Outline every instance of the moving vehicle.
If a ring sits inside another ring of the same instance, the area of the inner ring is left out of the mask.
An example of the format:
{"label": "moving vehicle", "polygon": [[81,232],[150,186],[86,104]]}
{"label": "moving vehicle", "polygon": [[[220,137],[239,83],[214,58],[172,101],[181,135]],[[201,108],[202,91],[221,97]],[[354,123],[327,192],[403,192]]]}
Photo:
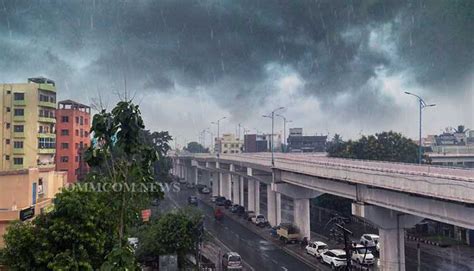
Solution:
{"label": "moving vehicle", "polygon": [[217,197],[215,200],[216,205],[219,206],[224,206],[226,199],[225,197]]}
{"label": "moving vehicle", "polygon": [[284,241],[286,243],[296,243],[299,239],[300,241],[301,237],[298,229],[293,225],[289,223],[284,223],[280,224],[277,230],[277,234],[280,240]]}
{"label": "moving vehicle", "polygon": [[209,194],[211,192],[209,188],[205,187],[201,189],[200,192],[200,193],[205,194]]}
{"label": "moving vehicle", "polygon": [[258,226],[263,226],[267,224],[267,221],[264,215],[260,214],[256,215],[256,216],[252,218],[252,222]]}
{"label": "moving vehicle", "polygon": [[322,253],[328,251],[328,247],[326,243],[319,241],[312,241],[314,242],[310,242],[305,248],[307,253],[314,256],[318,258],[320,258]]}
{"label": "moving vehicle", "polygon": [[253,211],[246,211],[243,216],[243,218],[249,221],[253,220],[252,219],[252,217],[255,217],[255,212]]}
{"label": "moving vehicle", "polygon": [[235,213],[237,209],[240,205],[236,204],[235,204],[230,207],[230,211],[233,213]]}
{"label": "moving vehicle", "polygon": [[379,236],[375,234],[363,234],[360,239],[360,244],[364,245],[367,247],[371,248],[376,247],[379,240]]}
{"label": "moving vehicle", "polygon": [[374,264],[375,260],[374,256],[370,250],[364,246],[363,245],[357,244],[353,249],[352,255],[351,257],[352,261],[356,262],[360,265],[370,265]]}
{"label": "moving vehicle", "polygon": [[222,258],[222,265],[225,271],[226,270],[235,270],[242,269],[242,262],[241,258],[239,254],[235,252],[228,252],[224,254]]}
{"label": "moving vehicle", "polygon": [[198,200],[196,196],[189,196],[188,199],[188,204],[197,206],[198,204]]}
{"label": "moving vehicle", "polygon": [[222,212],[221,208],[216,208],[214,211],[214,218],[217,220],[222,220],[222,219],[224,215],[223,210]]}
{"label": "moving vehicle", "polygon": [[224,201],[224,205],[223,206],[227,209],[231,207],[232,205],[232,201],[227,199],[227,200]]}
{"label": "moving vehicle", "polygon": [[325,252],[321,254],[321,258],[320,259],[321,263],[325,263],[330,265],[333,270],[340,269],[348,264],[347,263],[346,253],[344,250],[340,249],[333,249]]}

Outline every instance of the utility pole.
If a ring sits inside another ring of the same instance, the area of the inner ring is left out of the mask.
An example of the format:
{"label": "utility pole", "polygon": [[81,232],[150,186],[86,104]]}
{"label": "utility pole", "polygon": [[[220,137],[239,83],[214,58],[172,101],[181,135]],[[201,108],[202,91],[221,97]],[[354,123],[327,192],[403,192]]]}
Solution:
{"label": "utility pole", "polygon": [[347,262],[346,266],[346,270],[351,270],[351,250],[347,241],[348,241],[348,235],[352,235],[353,234],[351,231],[339,224],[335,224],[336,227],[340,230],[341,230],[344,236],[344,242],[346,254],[346,260]]}
{"label": "utility pole", "polygon": [[418,95],[405,91],[405,94],[411,95],[416,97],[418,99],[419,105],[419,142],[418,159],[418,163],[421,164],[422,164],[422,149],[423,151],[422,142],[422,110],[427,107],[433,107],[437,104],[426,104],[426,102]]}
{"label": "utility pole", "polygon": [[213,124],[217,125],[217,139],[219,143],[218,149],[217,151],[218,156],[221,150],[221,148],[220,144],[221,146],[220,133],[220,121],[224,120],[225,119],[227,118],[225,117],[223,117],[214,122],[211,122],[211,124]]}
{"label": "utility pole", "polygon": [[278,116],[282,118],[283,119],[284,127],[284,133],[283,131],[284,135],[283,137],[284,146],[283,151],[285,152],[287,151],[287,147],[285,146],[287,146],[286,142],[287,144],[286,133],[286,125],[287,123],[291,123],[293,121],[291,120],[286,120],[288,119],[284,116],[280,114],[275,114]]}
{"label": "utility pole", "polygon": [[275,112],[279,111],[280,110],[284,109],[284,107],[280,107],[278,108],[273,110],[270,115],[263,115],[263,117],[266,117],[271,118],[272,122],[271,142],[271,164],[273,168],[275,166],[274,159],[274,124],[274,120]]}

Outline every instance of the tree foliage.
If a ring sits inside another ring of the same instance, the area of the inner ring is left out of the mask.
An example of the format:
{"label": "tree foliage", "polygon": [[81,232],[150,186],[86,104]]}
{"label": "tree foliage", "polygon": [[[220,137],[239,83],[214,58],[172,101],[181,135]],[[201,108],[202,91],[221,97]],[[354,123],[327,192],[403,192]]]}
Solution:
{"label": "tree foliage", "polygon": [[193,141],[194,142],[189,142],[185,148],[184,146],[184,150],[193,153],[207,153],[209,152],[208,148],[206,148],[197,142]]}
{"label": "tree foliage", "polygon": [[398,162],[413,163],[417,162],[417,158],[418,146],[412,140],[405,137],[398,133],[391,131],[374,134],[376,135],[364,136],[355,141],[350,140],[345,142],[339,137],[335,136],[329,144],[328,151],[328,156],[335,157],[358,159],[385,161]]}

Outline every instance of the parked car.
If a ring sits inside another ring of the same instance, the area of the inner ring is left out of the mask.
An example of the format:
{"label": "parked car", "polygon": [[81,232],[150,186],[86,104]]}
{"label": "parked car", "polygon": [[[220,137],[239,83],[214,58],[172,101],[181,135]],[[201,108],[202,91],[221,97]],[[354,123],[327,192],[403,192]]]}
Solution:
{"label": "parked car", "polygon": [[200,193],[205,194],[209,194],[211,192],[209,188],[205,187],[201,189],[200,192]]}
{"label": "parked car", "polygon": [[197,206],[198,204],[198,200],[196,196],[189,196],[188,199],[188,204]]}
{"label": "parked car", "polygon": [[206,185],[202,184],[196,184],[195,187],[199,192],[204,188],[207,187]]}
{"label": "parked car", "polygon": [[215,201],[216,205],[219,206],[224,206],[226,199],[225,197],[217,197]]}
{"label": "parked car", "polygon": [[243,218],[249,221],[251,221],[252,217],[256,216],[255,215],[255,212],[253,211],[246,211],[243,216]]}
{"label": "parked car", "polygon": [[340,249],[333,249],[325,252],[321,254],[321,258],[320,259],[321,263],[325,263],[330,265],[332,269],[339,269],[346,266],[347,264],[346,252],[344,250]]}
{"label": "parked car", "polygon": [[211,196],[210,201],[214,203],[215,203],[217,198],[219,197],[217,196]]}
{"label": "parked car", "polygon": [[242,216],[245,212],[245,208],[242,206],[238,206],[236,211],[235,212],[237,215]]}
{"label": "parked car", "polygon": [[241,258],[239,254],[235,252],[228,252],[224,254],[222,258],[222,265],[225,271],[226,270],[231,270],[242,269],[242,262]]}
{"label": "parked car", "polygon": [[370,265],[374,264],[375,260],[374,256],[370,250],[364,246],[363,245],[357,244],[353,249],[352,255],[351,257],[352,261],[356,262],[360,265]]}
{"label": "parked car", "polygon": [[305,248],[307,253],[314,256],[318,258],[320,258],[322,253],[328,251],[328,247],[326,243],[319,241],[312,241],[314,242],[310,242]]}
{"label": "parked car", "polygon": [[256,216],[252,218],[252,222],[258,226],[265,225],[267,224],[267,221],[264,215],[260,214],[256,215]]}
{"label": "parked car", "polygon": [[224,207],[227,209],[231,207],[232,205],[232,201],[227,199],[227,200],[224,201]]}
{"label": "parked car", "polygon": [[295,243],[299,240],[301,239],[300,234],[297,228],[293,225],[289,223],[284,223],[280,224],[277,230],[277,234],[280,240],[284,241],[286,243]]}
{"label": "parked car", "polygon": [[379,236],[375,234],[363,234],[360,239],[360,244],[364,245],[370,248],[376,247],[379,240]]}

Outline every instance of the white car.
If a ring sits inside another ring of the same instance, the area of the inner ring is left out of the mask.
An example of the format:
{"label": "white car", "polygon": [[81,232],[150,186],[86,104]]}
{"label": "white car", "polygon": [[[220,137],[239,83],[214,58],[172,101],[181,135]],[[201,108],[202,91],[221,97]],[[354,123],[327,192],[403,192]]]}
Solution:
{"label": "white car", "polygon": [[321,254],[321,260],[320,258],[321,263],[325,263],[331,265],[332,270],[333,269],[338,269],[347,265],[347,260],[345,251],[341,249],[333,249],[325,252]]}
{"label": "white car", "polygon": [[360,244],[364,245],[368,247],[376,247],[379,240],[379,236],[375,234],[365,234],[361,236],[360,240]]}
{"label": "white car", "polygon": [[267,221],[264,215],[260,214],[259,215],[255,215],[257,216],[251,218],[253,223],[257,225],[262,224],[268,223],[267,222]]}
{"label": "white car", "polygon": [[351,259],[355,262],[356,262],[360,265],[370,265],[374,264],[375,260],[374,256],[370,250],[362,245],[358,244],[353,248],[352,256]]}
{"label": "white car", "polygon": [[328,251],[328,246],[324,242],[318,241],[313,241],[315,242],[310,242],[305,248],[307,253],[314,256],[318,258],[320,258],[322,253]]}

